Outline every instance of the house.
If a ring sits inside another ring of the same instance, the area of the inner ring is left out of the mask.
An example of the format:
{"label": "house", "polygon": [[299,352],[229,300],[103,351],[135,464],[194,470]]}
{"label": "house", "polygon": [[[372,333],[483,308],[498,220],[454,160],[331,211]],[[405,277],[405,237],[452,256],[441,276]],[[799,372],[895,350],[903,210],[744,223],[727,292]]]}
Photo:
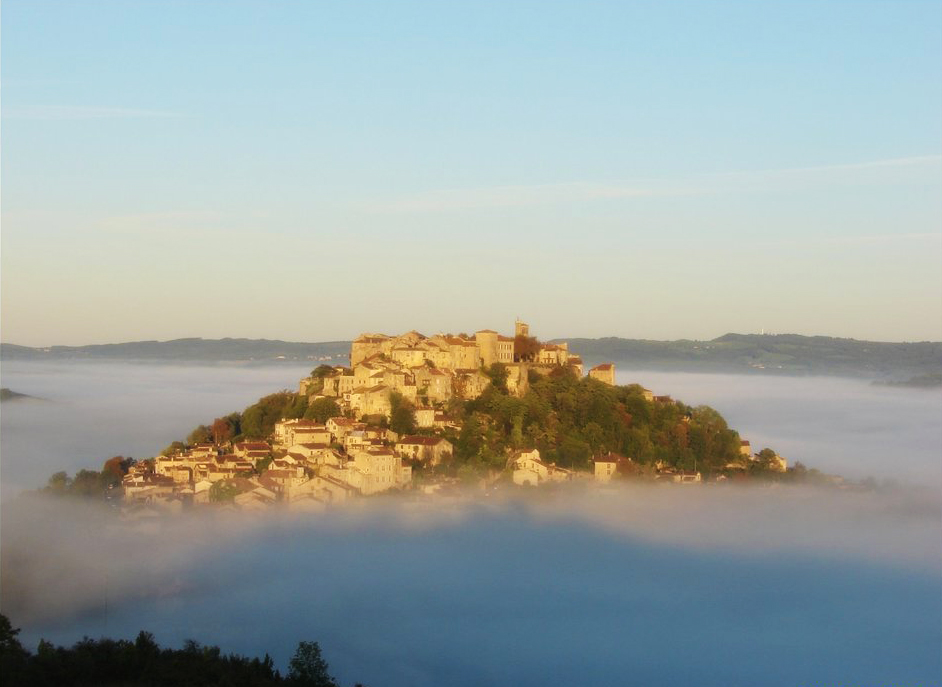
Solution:
{"label": "house", "polygon": [[285,491],[285,497],[290,503],[302,498],[313,497],[329,504],[342,502],[356,495],[357,490],[347,483],[327,474],[320,474],[312,477],[306,481],[291,487]]}
{"label": "house", "polygon": [[453,379],[451,374],[442,370],[432,367],[423,366],[412,369],[417,396],[433,403],[445,403],[453,396]]}
{"label": "house", "polygon": [[198,458],[206,458],[215,456],[218,452],[215,445],[212,443],[199,443],[189,449],[189,454]]}
{"label": "house", "polygon": [[430,465],[438,465],[445,457],[453,455],[453,445],[446,438],[439,436],[409,435],[401,438],[395,445],[395,453],[400,456],[424,462]]}
{"label": "house", "polygon": [[276,493],[283,493],[285,490],[302,483],[307,480],[307,476],[303,467],[299,466],[292,468],[280,468],[270,469],[264,472],[258,479],[259,483],[263,486]]}
{"label": "house", "polygon": [[[352,460],[348,462],[346,468],[351,471],[348,477],[350,485],[355,487],[364,495],[372,494],[407,485],[404,480],[407,474],[403,472],[401,458],[392,451],[387,449],[357,450],[353,455]],[[411,482],[411,471],[408,476]]]}
{"label": "house", "polygon": [[233,453],[237,456],[253,461],[267,456],[271,451],[271,446],[266,442],[247,441],[243,442],[238,442],[233,445]]}
{"label": "house", "polygon": [[344,436],[349,432],[357,428],[362,428],[360,423],[350,418],[340,417],[336,417],[327,419],[326,427],[331,434],[333,441],[342,443]]}
{"label": "house", "polygon": [[161,501],[171,496],[175,491],[177,484],[171,477],[153,474],[131,481],[123,483],[124,498],[129,501],[137,501],[147,503],[153,503]]}
{"label": "house", "polygon": [[588,375],[590,378],[595,379],[609,385],[614,386],[615,384],[615,367],[614,363],[603,363],[590,369]]}
{"label": "house", "polygon": [[618,468],[618,464],[620,460],[625,460],[621,457],[610,453],[608,455],[596,458],[594,461],[594,477],[597,482],[608,483],[616,473]]}
{"label": "house", "polygon": [[274,442],[276,446],[285,447],[304,442],[317,442],[330,443],[330,434],[326,427],[312,420],[298,419],[288,419],[276,422],[274,428]]}
{"label": "house", "polygon": [[316,464],[325,460],[327,455],[334,452],[329,444],[317,443],[305,443],[301,444],[296,444],[288,448],[287,456],[294,458],[297,462],[304,463],[312,463]]}
{"label": "house", "polygon": [[750,441],[746,440],[740,440],[740,454],[744,457],[748,458],[752,456],[752,452],[751,445]]}
{"label": "house", "polygon": [[661,481],[675,483],[702,483],[702,476],[699,471],[692,471],[676,470],[668,468],[659,471],[656,477],[657,481]]}
{"label": "house", "polygon": [[[321,379],[322,385],[320,393],[324,396],[335,397],[342,397],[354,389],[354,377],[353,372],[350,368],[335,367],[333,372]],[[308,390],[314,383],[313,378],[306,378],[301,380],[300,389],[300,394],[307,394]]]}
{"label": "house", "polygon": [[233,500],[234,504],[243,510],[262,510],[267,508],[277,501],[277,496],[275,492],[262,486],[252,483],[240,484],[239,488],[245,490],[235,496]]}
{"label": "house", "polygon": [[350,393],[350,408],[358,418],[369,415],[382,415],[388,418],[391,414],[390,388],[381,384],[375,386],[356,389]]}
{"label": "house", "polygon": [[547,482],[561,482],[570,481],[573,476],[573,472],[542,461],[538,450],[534,449],[530,451],[517,451],[511,458],[513,469],[513,480],[514,484],[535,486]]}
{"label": "house", "polygon": [[414,415],[416,426],[420,428],[430,428],[435,426],[435,416],[437,411],[432,407],[427,407],[422,406],[415,408]]}
{"label": "house", "polygon": [[286,438],[285,445],[290,445],[310,443],[329,445],[332,437],[326,426],[312,421],[302,421],[303,423],[295,426],[286,431]]}

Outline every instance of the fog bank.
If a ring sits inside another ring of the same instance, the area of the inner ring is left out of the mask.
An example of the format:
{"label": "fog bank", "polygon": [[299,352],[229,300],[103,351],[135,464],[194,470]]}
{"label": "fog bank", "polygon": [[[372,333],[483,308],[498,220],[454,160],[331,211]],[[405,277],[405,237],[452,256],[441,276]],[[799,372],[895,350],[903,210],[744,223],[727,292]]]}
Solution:
{"label": "fog bank", "polygon": [[262,515],[210,512],[128,523],[86,504],[21,498],[3,505],[2,606],[31,643],[41,636],[70,644],[85,634],[131,636],[141,629],[153,630],[161,643],[176,645],[189,637],[248,654],[270,652],[283,667],[298,640],[316,639],[342,680],[378,685],[583,684],[685,684],[930,683],[942,672],[942,601],[937,593],[942,575],[942,506],[933,492],[851,493],[799,488],[649,487],[532,494],[530,498],[440,502],[372,498],[313,517],[274,511]]}
{"label": "fog bank", "polygon": [[643,370],[619,370],[617,374],[619,384],[640,383],[658,394],[669,395],[690,405],[710,405],[720,412],[732,428],[751,441],[754,451],[769,446],[788,458],[790,465],[799,460],[810,467],[856,479],[872,477],[942,488],[942,390],[875,386],[864,380],[833,377],[810,377],[660,372]]}
{"label": "fog bank", "polygon": [[240,411],[262,396],[285,388],[296,390],[298,380],[316,365],[185,365],[70,361],[56,362],[4,361],[0,369],[1,385],[45,400],[4,402],[0,418],[0,475],[2,479],[0,498],[44,485],[50,475],[59,470],[99,469],[104,460],[117,454],[141,458],[154,456],[174,440],[182,439],[196,426],[233,411]]}

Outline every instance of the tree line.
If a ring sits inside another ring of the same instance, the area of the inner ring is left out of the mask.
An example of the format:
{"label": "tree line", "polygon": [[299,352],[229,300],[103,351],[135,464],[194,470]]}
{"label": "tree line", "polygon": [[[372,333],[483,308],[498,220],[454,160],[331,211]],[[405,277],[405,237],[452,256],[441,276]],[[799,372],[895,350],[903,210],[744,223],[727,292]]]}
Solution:
{"label": "tree line", "polygon": [[56,646],[42,639],[35,653],[24,648],[18,639],[19,629],[14,627],[6,616],[0,614],[0,672],[4,684],[26,687],[55,685],[62,686],[139,687],[178,686],[262,687],[283,685],[291,687],[338,687],[317,642],[301,641],[289,663],[288,671],[283,677],[268,654],[261,659],[223,653],[218,646],[206,646],[188,639],[180,649],[162,648],[151,634],[142,630],[134,640],[92,639],[86,637],[70,647]]}

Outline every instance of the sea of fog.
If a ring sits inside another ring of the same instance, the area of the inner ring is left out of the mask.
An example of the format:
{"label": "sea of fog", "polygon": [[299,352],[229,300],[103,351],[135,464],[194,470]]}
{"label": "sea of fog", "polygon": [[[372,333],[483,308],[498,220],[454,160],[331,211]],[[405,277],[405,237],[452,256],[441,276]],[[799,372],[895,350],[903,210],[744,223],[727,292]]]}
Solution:
{"label": "sea of fog", "polygon": [[[0,365],[3,386],[44,400],[5,402],[0,410],[0,498],[40,486],[57,470],[75,471],[86,467],[99,468],[104,460],[116,454],[138,458],[154,456],[174,439],[182,439],[197,425],[251,404],[264,394],[286,388],[296,390],[298,379],[309,373],[311,365],[187,365],[81,362],[41,363],[14,361]],[[942,391],[873,386],[864,380],[824,377],[675,373],[635,370],[618,372],[618,383],[639,382],[660,395],[670,395],[690,405],[713,405],[757,450],[768,445],[793,461],[852,478],[873,477],[942,488]]]}
{"label": "sea of fog", "polygon": [[245,406],[266,392],[292,387],[309,368],[17,362],[2,365],[2,385],[45,400],[4,403],[0,416],[0,608],[22,631],[21,639],[33,649],[41,636],[61,644],[100,635],[131,637],[146,628],[164,645],[179,646],[187,637],[249,655],[271,654],[282,668],[299,640],[318,640],[340,683],[385,686],[515,684],[660,685],[942,684],[942,501],[939,475],[942,446],[942,401],[938,392],[880,388],[856,380],[622,372],[619,381],[639,383],[692,405],[712,404],[758,448],[769,444],[791,459],[840,474],[898,479],[903,486],[870,492],[788,487],[654,486],[477,496],[432,502],[402,498],[366,499],[321,515],[202,513],[130,522],[91,504],[15,495],[41,485],[52,471],[96,467],[110,455],[150,456],[197,424]]}
{"label": "sea of fog", "polygon": [[691,405],[709,405],[719,410],[731,427],[751,442],[754,451],[770,446],[793,463],[798,460],[810,467],[856,479],[867,477],[942,488],[942,389],[920,389],[872,385],[868,380],[833,377],[808,377],[756,374],[700,374],[631,370],[617,372],[618,384],[640,383],[659,395],[669,395]]}

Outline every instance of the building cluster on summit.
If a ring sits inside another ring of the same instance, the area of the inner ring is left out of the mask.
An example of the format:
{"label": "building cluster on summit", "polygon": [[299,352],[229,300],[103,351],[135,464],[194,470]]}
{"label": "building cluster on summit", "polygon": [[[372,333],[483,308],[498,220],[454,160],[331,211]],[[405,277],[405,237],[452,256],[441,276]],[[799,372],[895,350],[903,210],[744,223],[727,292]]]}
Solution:
{"label": "building cluster on summit", "polygon": [[[492,381],[486,370],[496,363],[505,367],[508,393],[522,397],[528,389],[529,373],[548,374],[560,368],[568,368],[579,376],[583,376],[583,360],[570,352],[567,343],[541,343],[530,336],[528,324],[517,320],[513,337],[501,335],[492,330],[481,330],[472,335],[437,334],[429,337],[414,331],[397,336],[381,334],[362,334],[351,344],[350,367],[336,366],[331,372],[301,379],[299,393],[306,394],[317,385],[322,385],[318,393],[335,398],[341,408],[358,418],[369,415],[389,415],[391,411],[391,394],[397,393],[416,406],[420,413],[445,404],[454,397],[469,401],[479,396]],[[589,370],[588,376],[610,385],[615,385],[615,365],[606,363]]]}

